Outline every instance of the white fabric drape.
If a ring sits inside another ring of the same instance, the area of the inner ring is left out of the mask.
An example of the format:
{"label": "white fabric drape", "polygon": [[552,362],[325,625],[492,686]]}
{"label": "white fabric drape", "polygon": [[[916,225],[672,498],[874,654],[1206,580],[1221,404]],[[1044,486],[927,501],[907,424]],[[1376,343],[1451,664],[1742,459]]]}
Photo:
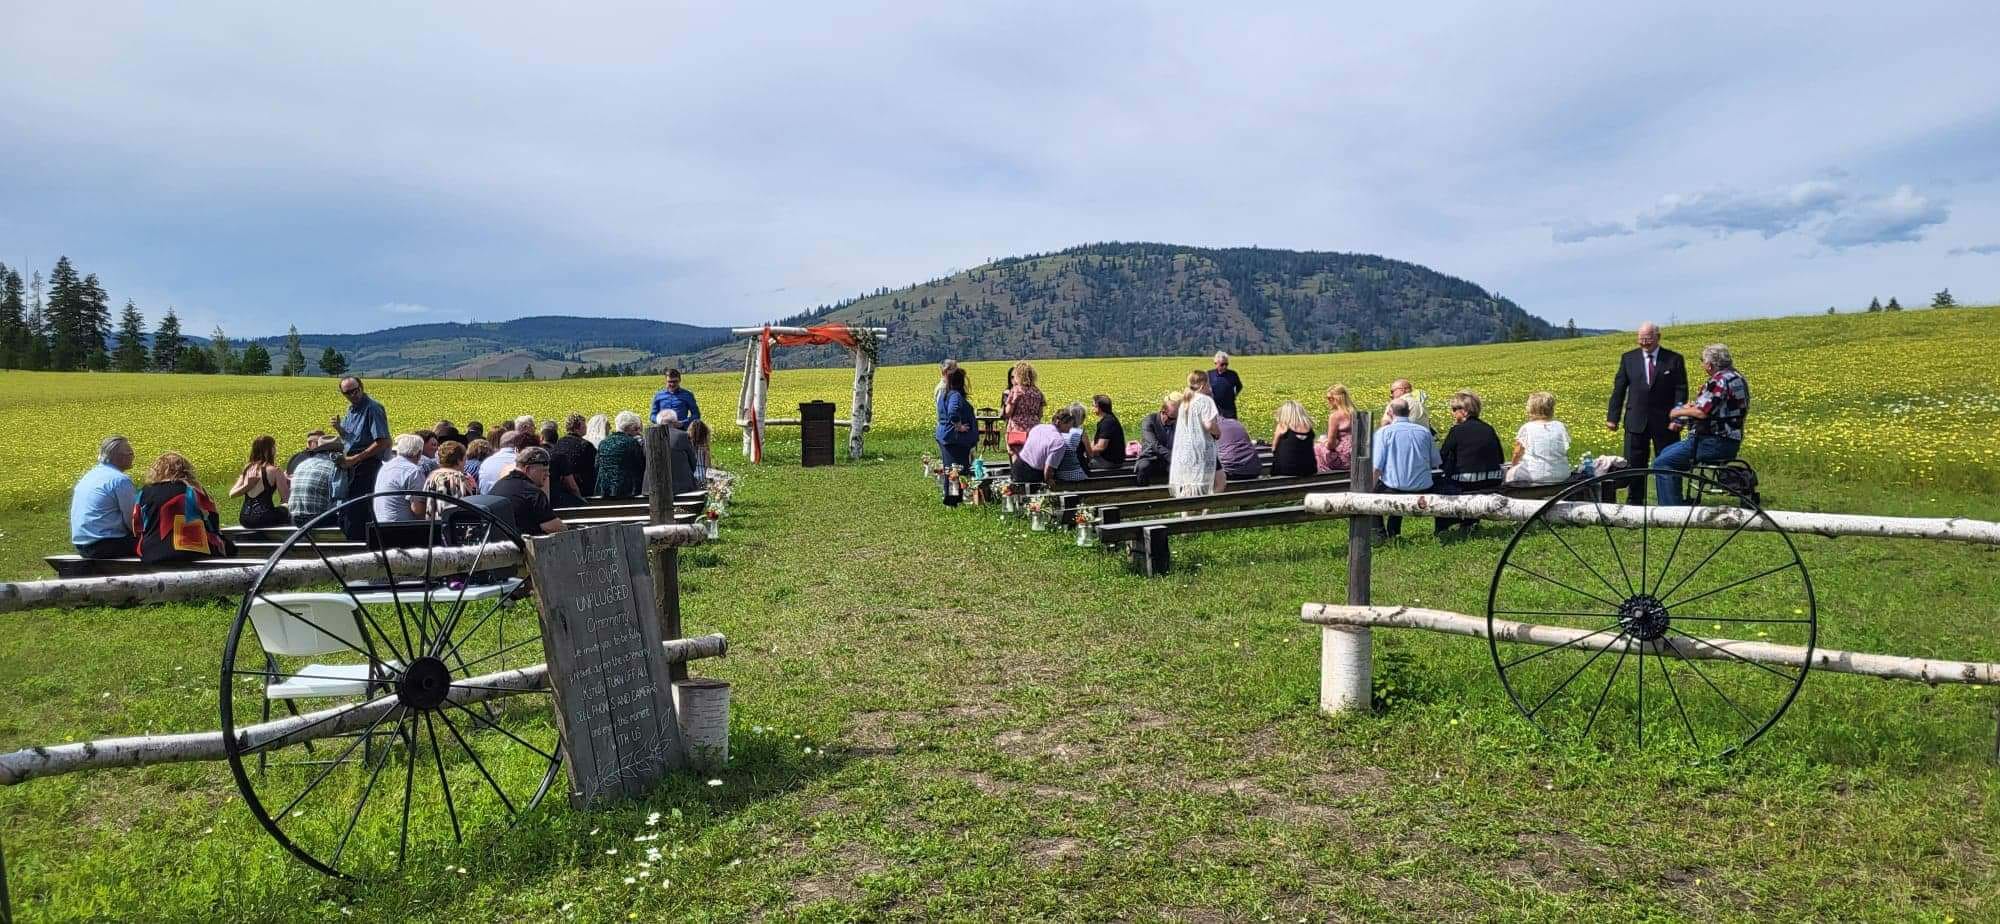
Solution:
{"label": "white fabric drape", "polygon": [[1213,400],[1206,394],[1195,392],[1182,402],[1178,414],[1169,474],[1170,492],[1177,497],[1203,496],[1213,493],[1215,472],[1218,464],[1216,439],[1208,434],[1208,426],[1218,418],[1219,412]]}

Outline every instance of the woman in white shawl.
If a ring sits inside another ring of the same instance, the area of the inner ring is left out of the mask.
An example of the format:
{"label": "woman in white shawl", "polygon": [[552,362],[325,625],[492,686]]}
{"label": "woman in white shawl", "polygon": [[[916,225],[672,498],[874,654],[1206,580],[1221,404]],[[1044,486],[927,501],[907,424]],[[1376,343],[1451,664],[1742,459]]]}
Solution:
{"label": "woman in white shawl", "polygon": [[1221,489],[1217,450],[1219,412],[1210,394],[1207,372],[1196,370],[1189,374],[1186,395],[1179,407],[1169,474],[1170,493],[1177,497],[1195,497],[1217,493]]}

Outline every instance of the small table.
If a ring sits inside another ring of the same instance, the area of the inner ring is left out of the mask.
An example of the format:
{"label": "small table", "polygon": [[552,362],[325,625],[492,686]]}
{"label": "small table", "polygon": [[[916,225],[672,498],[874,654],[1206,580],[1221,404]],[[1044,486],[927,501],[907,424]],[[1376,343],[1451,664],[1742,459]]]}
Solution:
{"label": "small table", "polygon": [[994,447],[1002,445],[1002,434],[999,428],[999,423],[1004,418],[993,408],[980,408],[974,417],[979,424],[981,440],[979,444],[983,447]]}

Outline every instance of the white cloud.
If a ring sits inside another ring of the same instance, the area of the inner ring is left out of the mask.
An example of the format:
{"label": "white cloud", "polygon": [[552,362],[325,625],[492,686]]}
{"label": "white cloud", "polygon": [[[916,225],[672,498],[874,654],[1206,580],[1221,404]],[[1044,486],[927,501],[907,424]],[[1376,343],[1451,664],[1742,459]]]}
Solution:
{"label": "white cloud", "polygon": [[1576,243],[1598,238],[1628,235],[1633,233],[1632,228],[1621,222],[1597,222],[1581,221],[1557,223],[1551,227],[1551,239],[1557,243]]}
{"label": "white cloud", "polygon": [[1919,195],[1909,186],[1902,186],[1890,195],[1862,201],[1834,218],[1819,234],[1820,242],[1834,248],[1901,242],[1919,241],[1928,227],[1944,223],[1951,214],[1945,204]]}
{"label": "white cloud", "polygon": [[380,310],[386,313],[404,315],[415,315],[427,313],[431,310],[429,306],[423,304],[403,302],[389,302],[381,305]]}
{"label": "white cloud", "polygon": [[1664,196],[1655,208],[1639,217],[1638,223],[1641,228],[1655,229],[1680,227],[1728,233],[1743,231],[1759,233],[1767,239],[1799,227],[1840,207],[1846,196],[1835,183],[1815,180],[1797,183],[1785,188],[1756,193],[1745,193],[1728,190]]}
{"label": "white cloud", "polygon": [[2000,255],[2000,243],[1995,243],[1956,248],[1948,252],[1953,256],[1970,255]]}

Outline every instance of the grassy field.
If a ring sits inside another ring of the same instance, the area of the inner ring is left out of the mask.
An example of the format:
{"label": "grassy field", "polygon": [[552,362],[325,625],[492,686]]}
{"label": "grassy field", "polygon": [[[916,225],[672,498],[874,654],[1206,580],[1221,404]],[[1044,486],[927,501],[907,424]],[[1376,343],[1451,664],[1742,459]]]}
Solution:
{"label": "grassy field", "polygon": [[[827,470],[791,466],[796,441],[774,440],[773,464],[746,472],[722,542],[687,553],[685,614],[689,630],[727,632],[733,656],[695,669],[735,683],[734,764],[716,784],[680,778],[641,804],[584,815],[552,807],[506,835],[483,816],[463,849],[427,841],[398,878],[355,886],[328,881],[292,861],[256,827],[219,763],[123,770],[36,781],[0,792],[0,826],[17,912],[26,920],[1164,919],[1169,920],[1987,920],[2000,904],[1993,692],[1817,674],[1772,734],[1730,764],[1693,764],[1672,750],[1549,746],[1509,706],[1482,645],[1466,638],[1377,633],[1379,713],[1330,721],[1316,713],[1317,638],[1296,620],[1301,601],[1342,599],[1345,527],[1341,523],[1177,540],[1175,576],[1154,581],[982,508],[945,512],[916,472],[928,431],[931,369],[884,369],[868,460]],[[1749,446],[1778,508],[2000,519],[1999,381],[1984,360],[2000,311],[1959,310],[1670,328],[1667,344],[1689,352],[1716,338],[1731,344],[1756,393]],[[103,432],[127,432],[144,458],[166,447],[186,450],[209,482],[224,482],[253,435],[273,431],[285,450],[339,407],[331,381],[0,374],[0,422],[24,438],[0,468],[0,577],[43,577],[39,556],[63,551],[65,492]],[[15,614],[0,641],[0,748],[215,725],[214,667],[233,603]],[[1822,646],[1917,655],[2000,660],[2000,555],[1985,549],[1897,541],[1801,539],[1818,595]],[[1527,390],[1555,390],[1582,449],[1614,450],[1599,417],[1620,337],[1576,341],[1314,357],[1241,357],[1245,419],[1262,425],[1277,402],[1345,381],[1372,408],[1399,374],[1440,396],[1464,385],[1484,392],[1496,427],[1512,429]],[[394,425],[643,406],[650,380],[531,383],[379,382]],[[1443,547],[1414,539],[1377,554],[1374,598],[1477,613],[1508,531],[1492,525],[1472,541]],[[1129,422],[1196,359],[1141,359],[1042,363],[1051,400],[1112,393]],[[847,372],[780,372],[771,405],[847,397]],[[711,416],[727,417],[734,377],[693,377]],[[997,396],[1000,364],[973,364],[975,394]]]}

